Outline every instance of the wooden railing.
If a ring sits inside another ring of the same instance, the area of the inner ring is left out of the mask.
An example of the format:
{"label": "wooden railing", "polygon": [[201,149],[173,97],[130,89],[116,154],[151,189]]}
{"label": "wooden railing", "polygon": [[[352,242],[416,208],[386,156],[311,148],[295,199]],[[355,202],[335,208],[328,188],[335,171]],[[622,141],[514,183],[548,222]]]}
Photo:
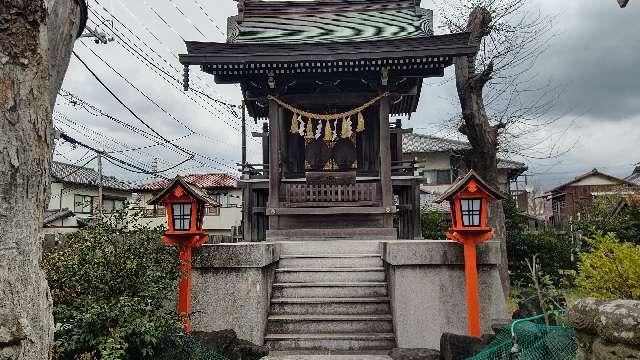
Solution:
{"label": "wooden railing", "polygon": [[281,197],[286,207],[319,207],[342,206],[373,206],[378,205],[378,183],[359,183],[351,185],[319,185],[297,184],[288,183],[290,184],[282,184],[281,191]]}
{"label": "wooden railing", "polygon": [[415,172],[416,168],[416,160],[409,160],[407,161],[391,161],[391,167],[392,175],[399,176],[413,176]]}
{"label": "wooden railing", "polygon": [[268,178],[269,166],[268,164],[243,164],[239,163],[237,164],[240,168],[240,172],[244,175],[249,175],[250,178],[258,178],[256,179],[264,178],[264,179]]}

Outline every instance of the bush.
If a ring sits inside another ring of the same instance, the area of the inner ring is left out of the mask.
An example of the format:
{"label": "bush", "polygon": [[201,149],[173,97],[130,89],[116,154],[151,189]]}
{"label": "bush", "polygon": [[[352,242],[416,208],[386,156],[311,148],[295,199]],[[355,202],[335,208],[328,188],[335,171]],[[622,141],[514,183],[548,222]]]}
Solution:
{"label": "bush", "polygon": [[435,211],[431,211],[427,212],[422,212],[421,217],[422,235],[424,239],[446,239],[446,233],[451,225],[450,222],[450,215],[442,213]]}
{"label": "bush", "polygon": [[[631,242],[640,245],[640,201],[634,198],[630,198],[623,193],[619,194],[611,194],[613,195],[598,196],[589,206],[582,210],[579,218],[572,221],[573,229],[580,232],[583,236],[591,238],[600,233],[606,234],[611,233],[616,235],[617,239],[623,242]],[[613,213],[621,201],[626,198],[629,204],[627,208],[617,213]]]}
{"label": "bush", "polygon": [[528,287],[531,283],[531,274],[526,262],[536,256],[539,270],[554,286],[571,285],[567,274],[576,269],[575,256],[577,252],[578,246],[571,236],[566,234],[558,234],[548,231],[536,233],[528,231],[526,218],[517,211],[515,202],[512,198],[508,198],[503,201],[507,242],[508,264],[511,280],[514,286],[523,285]]}
{"label": "bush", "polygon": [[588,296],[604,299],[625,299],[640,300],[640,246],[629,243],[622,243],[612,234],[605,235],[597,234],[592,238],[587,240],[588,244],[592,247],[591,251],[583,253],[579,262],[577,284]]}
{"label": "bush", "polygon": [[54,303],[54,316],[57,329],[55,335],[55,357],[62,359],[152,359],[159,343],[169,334],[179,332],[180,320],[172,303],[180,274],[177,248],[162,245],[160,238],[163,229],[140,227],[124,211],[83,230],[71,234],[61,247],[45,252],[43,262]]}

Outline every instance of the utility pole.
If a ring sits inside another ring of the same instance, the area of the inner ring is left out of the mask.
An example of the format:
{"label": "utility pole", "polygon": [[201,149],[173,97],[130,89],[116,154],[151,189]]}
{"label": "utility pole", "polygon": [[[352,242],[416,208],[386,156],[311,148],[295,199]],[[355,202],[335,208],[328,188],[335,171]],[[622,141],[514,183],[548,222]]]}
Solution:
{"label": "utility pole", "polygon": [[245,101],[243,100],[241,105],[242,109],[242,165],[243,169],[241,170],[244,170],[247,162],[247,147],[246,140],[247,142],[246,125],[246,108]]}
{"label": "utility pole", "polygon": [[103,216],[103,179],[102,156],[102,152],[99,151],[95,153],[97,153],[98,173],[98,214],[101,219]]}

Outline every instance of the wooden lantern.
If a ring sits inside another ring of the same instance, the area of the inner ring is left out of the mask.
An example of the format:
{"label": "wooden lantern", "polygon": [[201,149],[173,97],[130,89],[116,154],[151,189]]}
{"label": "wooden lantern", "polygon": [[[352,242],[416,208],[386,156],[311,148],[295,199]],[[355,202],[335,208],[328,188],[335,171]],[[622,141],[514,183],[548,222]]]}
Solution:
{"label": "wooden lantern", "polygon": [[439,203],[449,201],[451,209],[452,227],[447,234],[448,238],[459,243],[464,246],[467,309],[469,336],[481,336],[477,267],[476,262],[476,246],[494,237],[493,230],[487,223],[489,201],[500,200],[504,198],[499,192],[485,182],[472,170],[467,175],[456,182],[440,197],[435,201]]}
{"label": "wooden lantern", "polygon": [[147,203],[151,205],[162,204],[166,209],[168,229],[162,238],[166,245],[180,246],[181,276],[178,292],[178,313],[183,317],[183,328],[186,334],[191,331],[190,327],[191,271],[192,248],[202,246],[209,238],[203,230],[203,223],[205,206],[216,203],[205,192],[198,188],[189,184],[180,177],[176,177],[168,187]]}

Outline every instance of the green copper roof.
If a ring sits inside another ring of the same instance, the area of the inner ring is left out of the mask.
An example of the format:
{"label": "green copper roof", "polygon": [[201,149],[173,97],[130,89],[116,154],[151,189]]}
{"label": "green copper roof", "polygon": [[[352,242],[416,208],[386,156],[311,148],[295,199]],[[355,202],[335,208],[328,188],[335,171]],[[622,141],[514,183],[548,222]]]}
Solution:
{"label": "green copper roof", "polygon": [[433,11],[414,6],[408,7],[400,5],[396,8],[376,9],[348,8],[337,11],[332,7],[323,12],[320,4],[320,11],[306,12],[276,12],[272,11],[256,12],[251,12],[229,18],[228,29],[228,43],[318,43],[387,40],[423,37],[433,35]]}

